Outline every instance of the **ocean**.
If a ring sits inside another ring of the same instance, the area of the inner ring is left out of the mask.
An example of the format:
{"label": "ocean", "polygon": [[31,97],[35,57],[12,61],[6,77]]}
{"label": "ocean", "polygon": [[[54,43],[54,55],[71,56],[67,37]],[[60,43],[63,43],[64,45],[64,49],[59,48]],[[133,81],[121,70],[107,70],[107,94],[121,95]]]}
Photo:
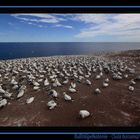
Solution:
{"label": "ocean", "polygon": [[89,54],[93,54],[101,52],[110,52],[127,50],[132,49],[130,50],[136,49],[140,49],[140,43],[131,43],[107,42],[98,43],[94,42],[95,43],[87,42],[44,42],[33,43],[29,42],[31,43],[0,43],[0,60],[4,60],[11,59],[19,58],[38,57],[50,56],[63,55],[80,55]]}

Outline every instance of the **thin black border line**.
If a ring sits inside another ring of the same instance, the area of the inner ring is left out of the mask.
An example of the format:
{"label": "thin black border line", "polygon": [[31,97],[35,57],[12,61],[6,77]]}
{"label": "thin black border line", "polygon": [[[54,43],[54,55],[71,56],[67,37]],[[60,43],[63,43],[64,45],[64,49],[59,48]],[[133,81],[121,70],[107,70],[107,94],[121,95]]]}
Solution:
{"label": "thin black border line", "polygon": [[134,135],[139,134],[140,134],[140,132],[0,132],[0,134],[11,134],[9,135],[14,134],[12,135],[17,134],[49,134],[49,135],[53,134],[60,135],[64,134],[68,135],[75,134],[104,134],[102,135],[109,134],[120,134],[118,135],[123,134],[130,134],[128,135],[136,134]]}
{"label": "thin black border line", "polygon": [[140,5],[136,6],[138,5],[134,6],[0,6],[0,8],[140,8]]}

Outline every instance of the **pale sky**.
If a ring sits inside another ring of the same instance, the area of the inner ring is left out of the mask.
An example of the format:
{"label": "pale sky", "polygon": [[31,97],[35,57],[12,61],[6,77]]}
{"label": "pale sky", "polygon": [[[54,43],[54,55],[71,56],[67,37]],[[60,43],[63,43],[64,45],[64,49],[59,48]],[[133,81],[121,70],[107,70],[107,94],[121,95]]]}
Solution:
{"label": "pale sky", "polygon": [[29,13],[31,14],[0,14],[0,42],[139,42],[140,40],[140,14],[35,14]]}

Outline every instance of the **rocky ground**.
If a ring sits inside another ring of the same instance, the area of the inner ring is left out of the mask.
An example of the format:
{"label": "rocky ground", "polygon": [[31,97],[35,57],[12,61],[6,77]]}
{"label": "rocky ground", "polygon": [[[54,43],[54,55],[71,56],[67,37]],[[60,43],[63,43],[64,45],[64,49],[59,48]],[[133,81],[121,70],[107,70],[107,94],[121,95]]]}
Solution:
{"label": "rocky ground", "polygon": [[[92,126],[90,127],[99,126],[140,126],[140,50],[133,50],[118,53],[96,56],[63,56],[36,58],[18,59],[14,60],[0,61],[0,126]],[[79,115],[79,111],[85,110],[89,113],[84,119]]]}

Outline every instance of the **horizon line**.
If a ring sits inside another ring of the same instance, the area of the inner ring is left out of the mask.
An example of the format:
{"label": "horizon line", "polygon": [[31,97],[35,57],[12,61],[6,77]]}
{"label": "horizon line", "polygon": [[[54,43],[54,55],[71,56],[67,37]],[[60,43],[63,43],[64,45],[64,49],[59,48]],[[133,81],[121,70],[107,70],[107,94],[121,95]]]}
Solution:
{"label": "horizon line", "polygon": [[60,41],[56,42],[48,41],[44,42],[46,41],[36,41],[38,42],[30,41],[25,42],[27,41],[18,41],[20,42],[14,41],[10,41],[12,42],[0,42],[1,43],[140,43],[140,41],[127,41],[129,42],[125,41],[115,41],[117,42],[113,41],[92,41],[94,42],[88,41],[77,41],[79,42],[73,41]]}

